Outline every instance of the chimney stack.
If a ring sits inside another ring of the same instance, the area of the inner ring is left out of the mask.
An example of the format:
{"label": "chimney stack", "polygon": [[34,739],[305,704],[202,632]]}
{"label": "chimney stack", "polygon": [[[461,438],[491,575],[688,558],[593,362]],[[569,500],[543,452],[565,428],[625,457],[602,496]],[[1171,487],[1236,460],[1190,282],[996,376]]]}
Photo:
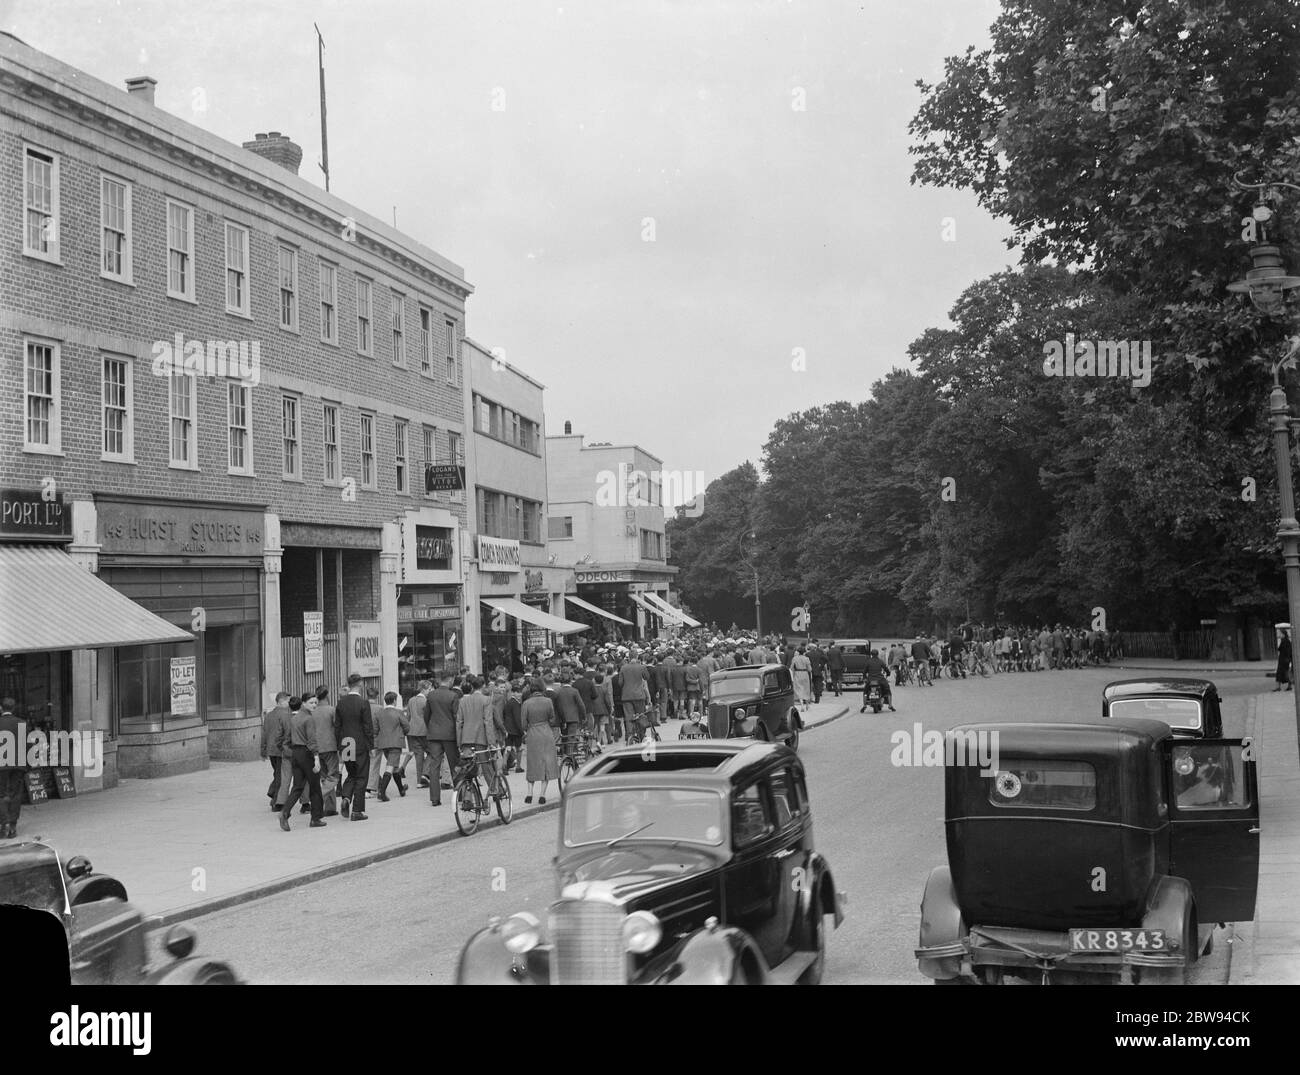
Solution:
{"label": "chimney stack", "polygon": [[243,148],[251,151],[297,175],[303,154],[301,147],[279,132],[273,131],[268,133],[257,133],[254,140],[242,144]]}
{"label": "chimney stack", "polygon": [[151,106],[155,105],[155,88],[157,84],[157,80],[149,76],[135,76],[126,80],[127,91],[132,97]]}
{"label": "chimney stack", "polygon": [[566,420],[564,424],[564,435],[572,435],[572,424],[570,420]]}

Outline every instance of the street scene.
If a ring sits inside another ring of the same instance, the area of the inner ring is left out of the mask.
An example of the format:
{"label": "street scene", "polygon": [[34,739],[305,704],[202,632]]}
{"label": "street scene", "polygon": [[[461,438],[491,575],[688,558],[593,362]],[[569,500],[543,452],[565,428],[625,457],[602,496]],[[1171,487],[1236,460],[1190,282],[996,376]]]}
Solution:
{"label": "street scene", "polygon": [[[0,8],[0,266],[0,913],[13,936],[37,913],[53,945],[19,961],[55,984],[1185,986],[1221,1005],[1243,985],[1300,985],[1300,540],[1294,493],[1300,328],[1300,9],[1294,0],[922,0],[917,4],[696,3],[266,5],[17,0]],[[49,1044],[149,1047],[146,1023],[108,1043],[109,1015],[54,1012]],[[1207,1047],[1251,1047],[1240,1026]],[[1112,1047],[1196,1047],[1174,1036]]]}

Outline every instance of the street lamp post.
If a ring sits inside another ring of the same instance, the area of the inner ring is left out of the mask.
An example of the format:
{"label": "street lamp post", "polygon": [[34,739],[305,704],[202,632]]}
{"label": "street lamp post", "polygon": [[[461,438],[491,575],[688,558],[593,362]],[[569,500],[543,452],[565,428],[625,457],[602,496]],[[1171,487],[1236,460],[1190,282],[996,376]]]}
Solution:
{"label": "street lamp post", "polygon": [[751,532],[749,536],[751,540],[751,554],[750,565],[752,569],[754,578],[754,598],[756,625],[756,636],[761,639],[762,635],[760,590],[756,541],[757,543],[757,532]]}
{"label": "street lamp post", "polygon": [[[1273,384],[1269,397],[1269,417],[1273,438],[1281,515],[1277,535],[1281,544],[1286,579],[1292,653],[1291,678],[1296,715],[1297,739],[1300,744],[1300,689],[1295,688],[1297,669],[1300,665],[1300,524],[1296,517],[1291,455],[1291,435],[1294,424],[1281,378],[1281,370],[1294,364],[1299,346],[1292,346],[1289,352],[1272,364]],[[1261,233],[1260,242],[1251,249],[1252,267],[1245,279],[1228,285],[1230,291],[1249,294],[1254,305],[1268,316],[1284,310],[1285,292],[1300,285],[1300,277],[1288,275],[1277,246],[1268,245],[1266,236]],[[1262,233],[1272,214],[1264,192],[1278,185],[1300,190],[1292,184],[1280,183],[1246,184],[1234,176],[1234,183],[1241,188],[1259,190],[1260,199],[1252,214]]]}

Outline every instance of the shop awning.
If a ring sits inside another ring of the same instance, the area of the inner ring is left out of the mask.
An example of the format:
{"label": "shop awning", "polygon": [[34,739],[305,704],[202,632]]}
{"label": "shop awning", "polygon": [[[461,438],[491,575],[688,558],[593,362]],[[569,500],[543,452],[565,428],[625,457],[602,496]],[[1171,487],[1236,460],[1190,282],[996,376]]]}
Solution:
{"label": "shop awning", "polygon": [[674,612],[668,612],[652,604],[645,599],[645,593],[630,592],[628,595],[632,600],[654,616],[658,617],[667,624],[678,625],[684,623],[684,619]]}
{"label": "shop awning", "polygon": [[560,618],[512,598],[481,598],[482,602],[489,607],[503,612],[510,616],[558,634],[569,634],[590,629],[588,625]]}
{"label": "shop awning", "polygon": [[700,622],[685,614],[682,610],[671,605],[660,597],[656,593],[647,591],[643,596],[654,605],[660,607],[685,622],[688,626],[697,628],[701,626]]}
{"label": "shop awning", "polygon": [[14,545],[0,548],[0,654],[193,641],[193,636],[125,597],[58,548]]}
{"label": "shop awning", "polygon": [[565,595],[565,600],[575,606],[622,624],[633,626],[632,622],[598,607],[572,595]]}

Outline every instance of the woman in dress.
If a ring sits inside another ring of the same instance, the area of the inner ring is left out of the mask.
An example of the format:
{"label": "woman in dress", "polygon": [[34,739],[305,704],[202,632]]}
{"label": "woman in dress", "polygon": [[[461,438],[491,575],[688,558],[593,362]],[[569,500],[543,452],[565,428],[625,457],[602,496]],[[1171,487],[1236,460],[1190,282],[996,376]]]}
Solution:
{"label": "woman in dress", "polygon": [[792,675],[797,701],[806,710],[811,701],[812,695],[812,665],[806,653],[806,647],[801,645],[790,663],[790,670]]}
{"label": "woman in dress", "polygon": [[529,784],[529,793],[524,800],[526,804],[533,803],[534,785],[541,783],[541,793],[538,799],[539,804],[546,803],[545,794],[549,781],[559,779],[559,768],[554,727],[557,719],[551,699],[544,692],[544,682],[536,677],[531,684],[532,693],[522,702],[520,718],[525,731],[526,779]]}
{"label": "woman in dress", "polygon": [[1282,690],[1284,684],[1286,690],[1291,690],[1291,677],[1292,647],[1288,631],[1284,627],[1281,631],[1277,646],[1278,652],[1275,678],[1277,685],[1272,689],[1276,692]]}

